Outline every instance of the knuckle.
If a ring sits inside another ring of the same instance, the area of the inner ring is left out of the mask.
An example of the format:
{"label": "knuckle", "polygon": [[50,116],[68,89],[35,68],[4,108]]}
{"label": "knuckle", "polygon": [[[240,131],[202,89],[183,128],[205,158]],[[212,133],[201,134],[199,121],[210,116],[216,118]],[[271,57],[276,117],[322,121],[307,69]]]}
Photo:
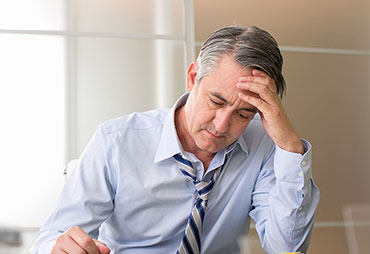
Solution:
{"label": "knuckle", "polygon": [[87,236],[88,237],[82,237],[80,241],[81,246],[85,248],[85,247],[89,247],[93,242],[92,238],[91,238]]}
{"label": "knuckle", "polygon": [[74,227],[70,227],[69,230],[74,231],[72,232],[80,231],[80,228],[76,226],[72,226]]}
{"label": "knuckle", "polygon": [[265,84],[262,88],[262,92],[265,93],[268,91],[268,86],[266,85]]}
{"label": "knuckle", "polygon": [[77,227],[74,226],[69,228],[68,229],[65,233],[68,234],[72,234],[76,232],[77,231]]}
{"label": "knuckle", "polygon": [[67,232],[64,233],[57,237],[56,243],[58,243],[64,240],[66,236]]}
{"label": "knuckle", "polygon": [[258,98],[260,99],[257,99],[257,105],[260,106],[264,103],[263,102],[262,99]]}

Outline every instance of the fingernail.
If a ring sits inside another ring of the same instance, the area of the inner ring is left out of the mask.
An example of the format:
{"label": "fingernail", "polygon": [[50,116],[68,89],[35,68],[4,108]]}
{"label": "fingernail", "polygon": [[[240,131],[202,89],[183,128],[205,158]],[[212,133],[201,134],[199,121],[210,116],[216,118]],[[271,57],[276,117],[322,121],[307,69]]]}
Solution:
{"label": "fingernail", "polygon": [[239,81],[246,81],[247,79],[247,77],[242,76],[244,77],[239,77]]}

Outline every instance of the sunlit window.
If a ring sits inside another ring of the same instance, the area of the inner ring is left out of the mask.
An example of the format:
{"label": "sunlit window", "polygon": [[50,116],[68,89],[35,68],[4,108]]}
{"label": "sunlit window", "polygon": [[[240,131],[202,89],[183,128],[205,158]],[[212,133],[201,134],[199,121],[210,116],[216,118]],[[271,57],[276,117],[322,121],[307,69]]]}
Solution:
{"label": "sunlit window", "polygon": [[[63,184],[62,172],[65,156],[65,38],[56,36],[23,35],[0,33],[0,114],[1,118],[0,139],[0,197],[1,202],[0,217],[0,224],[18,225],[25,227],[34,227],[42,224],[53,205]],[[61,17],[63,13],[58,16],[51,16],[50,14],[56,13],[57,1],[52,4],[47,4],[51,1],[0,1],[0,29],[60,29],[62,25]]]}
{"label": "sunlit window", "polygon": [[144,9],[140,1],[132,0],[123,1],[75,0],[71,1],[57,0],[0,0],[0,112],[1,116],[0,143],[0,199],[2,205],[0,211],[0,226],[4,224],[17,225],[36,232],[46,219],[64,184],[63,169],[66,163],[70,160],[78,158],[99,124],[109,119],[137,111],[143,111],[154,108],[171,106],[179,95],[184,92],[185,60],[187,46],[184,17],[184,0],[147,0]]}

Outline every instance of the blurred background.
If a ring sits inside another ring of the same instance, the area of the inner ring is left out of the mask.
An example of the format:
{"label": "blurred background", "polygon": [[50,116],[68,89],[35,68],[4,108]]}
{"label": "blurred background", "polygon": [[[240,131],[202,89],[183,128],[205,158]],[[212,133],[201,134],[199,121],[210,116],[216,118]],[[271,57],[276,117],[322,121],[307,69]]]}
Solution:
{"label": "blurred background", "polygon": [[[284,58],[284,75],[287,82],[287,93],[283,102],[290,117],[301,135],[313,144],[313,176],[322,193],[310,246],[309,253],[357,254],[370,252],[370,71],[370,0],[295,1],[291,0],[269,1],[227,0],[106,0],[0,0],[0,113],[2,120],[0,131],[0,202],[0,253],[26,253],[64,184],[63,169],[68,162],[79,157],[99,123],[128,113],[156,108],[170,107],[185,90],[186,68],[199,51],[201,44],[211,32],[223,26],[237,24],[246,26],[255,25],[270,32],[278,42]],[[253,227],[247,237],[241,235],[240,242],[243,253],[264,253]]]}

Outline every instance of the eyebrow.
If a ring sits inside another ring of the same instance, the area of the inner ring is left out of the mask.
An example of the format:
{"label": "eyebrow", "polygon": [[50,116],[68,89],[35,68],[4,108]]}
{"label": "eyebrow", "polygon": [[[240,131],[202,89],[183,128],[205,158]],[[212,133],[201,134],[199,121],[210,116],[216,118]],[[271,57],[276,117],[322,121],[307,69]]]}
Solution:
{"label": "eyebrow", "polygon": [[[233,105],[229,102],[222,96],[219,93],[215,92],[209,92],[211,95],[217,98],[222,101],[226,104],[229,105]],[[239,108],[236,110],[241,111],[247,111],[253,113],[257,113],[257,109],[253,107],[245,107],[243,108]]]}

